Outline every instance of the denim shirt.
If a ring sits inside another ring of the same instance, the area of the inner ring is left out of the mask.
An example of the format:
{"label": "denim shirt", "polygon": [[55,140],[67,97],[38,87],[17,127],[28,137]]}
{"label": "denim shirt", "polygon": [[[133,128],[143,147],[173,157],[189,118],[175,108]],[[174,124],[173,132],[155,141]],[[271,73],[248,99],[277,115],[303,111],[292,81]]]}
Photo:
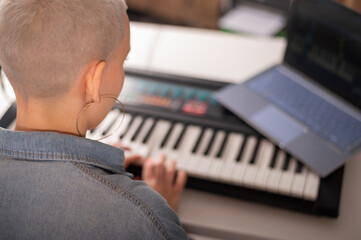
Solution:
{"label": "denim shirt", "polygon": [[186,235],[180,224],[178,217],[162,197],[143,182],[132,180],[131,175],[124,170],[124,154],[122,150],[102,143],[74,136],[48,132],[22,132],[5,130],[0,128],[0,239],[187,239]]}

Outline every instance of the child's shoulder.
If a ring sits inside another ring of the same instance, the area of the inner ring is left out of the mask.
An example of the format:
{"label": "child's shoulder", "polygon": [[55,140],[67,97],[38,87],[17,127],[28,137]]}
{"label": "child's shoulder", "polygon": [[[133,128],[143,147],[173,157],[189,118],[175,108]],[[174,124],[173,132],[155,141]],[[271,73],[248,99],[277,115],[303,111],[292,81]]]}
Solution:
{"label": "child's shoulder", "polygon": [[[127,224],[133,224],[137,225],[137,231],[147,231],[143,233],[150,235],[155,234],[154,237],[158,234],[166,239],[185,239],[187,238],[181,225],[177,215],[169,206],[164,198],[154,190],[149,187],[144,181],[136,180],[131,179],[128,174],[113,174],[95,167],[90,167],[96,177],[97,184],[102,190],[95,194],[100,194],[104,196],[98,198],[104,201],[110,201],[111,203],[100,203],[105,207],[105,211],[112,211],[111,215],[118,211],[121,216],[127,215]],[[107,190],[103,192],[104,188]]]}

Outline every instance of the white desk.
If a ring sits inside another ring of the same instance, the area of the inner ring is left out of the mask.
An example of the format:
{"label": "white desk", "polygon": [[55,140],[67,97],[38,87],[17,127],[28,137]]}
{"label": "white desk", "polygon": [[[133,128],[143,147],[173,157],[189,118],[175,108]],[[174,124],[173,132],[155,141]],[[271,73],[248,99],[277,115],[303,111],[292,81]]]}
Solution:
{"label": "white desk", "polygon": [[257,73],[273,65],[282,61],[285,45],[284,39],[273,39],[240,37],[235,35],[215,31],[151,24],[131,23],[131,51],[126,66],[134,68],[203,78],[214,80],[229,82],[237,82],[244,80]]}
{"label": "white desk", "polygon": [[[335,219],[316,217],[300,213],[222,196],[186,189],[182,198],[179,210],[179,216],[186,230],[192,233],[222,239],[347,239],[361,239],[361,191],[359,185],[361,181],[361,152],[348,162],[345,169],[339,218]],[[132,37],[132,49],[127,66],[133,68],[205,78],[229,82],[239,82],[281,61],[284,53],[285,43],[283,39],[268,39],[244,37],[213,31],[164,26],[149,24],[131,23]]]}

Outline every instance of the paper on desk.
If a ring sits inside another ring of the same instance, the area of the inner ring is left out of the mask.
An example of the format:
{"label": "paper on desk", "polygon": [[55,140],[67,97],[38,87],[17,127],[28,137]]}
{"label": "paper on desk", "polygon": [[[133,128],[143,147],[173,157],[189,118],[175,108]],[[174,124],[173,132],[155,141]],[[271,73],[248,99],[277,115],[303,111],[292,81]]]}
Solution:
{"label": "paper on desk", "polygon": [[132,49],[126,64],[127,68],[160,72],[168,74],[173,74],[219,81],[236,83],[246,80],[269,67],[282,62],[284,52],[286,45],[285,39],[281,38],[274,38],[246,36],[231,34],[220,31],[171,26],[159,25],[145,23],[133,22],[131,24],[132,41],[131,46]]}
{"label": "paper on desk", "polygon": [[266,36],[271,36],[277,34],[286,24],[286,18],[277,10],[266,7],[250,4],[241,4],[241,5],[232,10],[219,20],[219,28],[226,29],[234,31]]}

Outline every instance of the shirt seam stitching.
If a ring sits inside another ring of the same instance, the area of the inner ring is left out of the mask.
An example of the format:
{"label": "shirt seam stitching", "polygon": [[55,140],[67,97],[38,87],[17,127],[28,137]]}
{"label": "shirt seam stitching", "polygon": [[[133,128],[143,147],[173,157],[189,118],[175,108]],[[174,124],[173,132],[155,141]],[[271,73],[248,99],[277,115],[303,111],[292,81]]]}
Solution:
{"label": "shirt seam stitching", "polygon": [[[3,148],[0,148],[0,151],[6,154],[8,154],[12,157],[17,157],[11,154],[18,154],[35,156],[50,157],[57,157],[61,158],[58,160],[72,160],[76,161],[77,160],[81,160],[88,161],[92,163],[98,164],[101,166],[102,166],[113,169],[111,166],[105,165],[100,163],[100,162],[93,159],[92,158],[82,157],[78,155],[69,156],[60,154],[36,153],[27,152],[17,151],[7,149]],[[22,156],[17,156],[24,159],[28,159],[26,157]],[[43,161],[39,159],[38,159],[38,161]]]}

